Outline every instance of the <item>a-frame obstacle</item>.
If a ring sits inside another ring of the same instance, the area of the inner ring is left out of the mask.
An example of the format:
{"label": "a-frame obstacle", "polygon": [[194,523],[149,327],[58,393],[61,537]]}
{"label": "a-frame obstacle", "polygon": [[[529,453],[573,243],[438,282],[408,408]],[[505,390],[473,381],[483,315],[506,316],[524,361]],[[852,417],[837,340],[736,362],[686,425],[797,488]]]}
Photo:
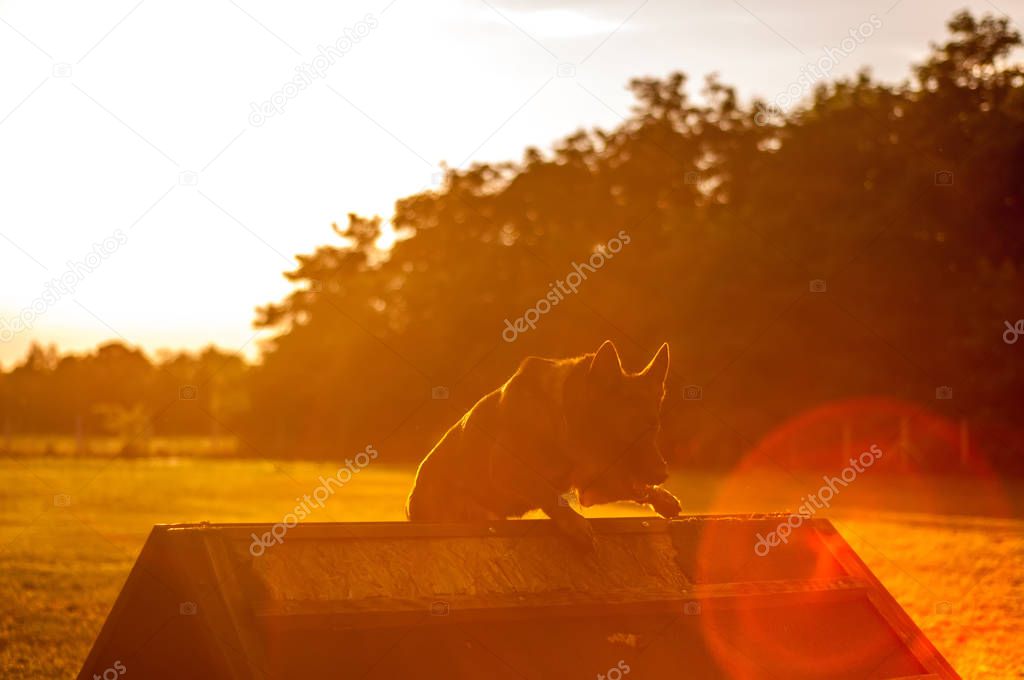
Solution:
{"label": "a-frame obstacle", "polygon": [[738,517],[691,517],[672,521],[638,518],[593,520],[598,542],[596,554],[582,555],[546,520],[503,521],[484,525],[439,525],[406,523],[302,524],[288,530],[281,543],[262,546],[253,539],[271,530],[271,525],[214,524],[155,526],[78,676],[81,680],[111,677],[118,662],[126,679],[429,678],[773,678],[782,679],[955,678],[959,677],[826,519],[806,520],[779,545],[758,548],[759,538],[770,535],[788,516],[763,515]]}

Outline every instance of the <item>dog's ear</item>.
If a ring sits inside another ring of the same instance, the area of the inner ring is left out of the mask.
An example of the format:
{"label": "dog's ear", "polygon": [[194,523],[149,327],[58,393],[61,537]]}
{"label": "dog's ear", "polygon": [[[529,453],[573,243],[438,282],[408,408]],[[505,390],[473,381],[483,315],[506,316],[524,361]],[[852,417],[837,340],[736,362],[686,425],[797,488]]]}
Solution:
{"label": "dog's ear", "polygon": [[604,384],[609,384],[620,378],[623,374],[621,363],[616,347],[610,340],[605,340],[597,351],[592,361],[589,372],[590,378],[596,382]]}
{"label": "dog's ear", "polygon": [[670,362],[669,343],[663,343],[648,365],[641,371],[641,375],[649,378],[652,382],[657,384],[659,387],[663,385],[666,379]]}

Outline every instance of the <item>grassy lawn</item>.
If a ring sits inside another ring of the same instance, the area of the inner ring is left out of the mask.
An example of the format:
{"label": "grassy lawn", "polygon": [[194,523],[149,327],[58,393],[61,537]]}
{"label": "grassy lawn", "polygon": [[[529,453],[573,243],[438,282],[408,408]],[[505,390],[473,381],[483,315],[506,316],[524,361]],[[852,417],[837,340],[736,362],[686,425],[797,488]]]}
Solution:
{"label": "grassy lawn", "polygon": [[[77,672],[152,524],[193,521],[279,521],[295,504],[295,498],[314,490],[319,475],[333,474],[337,467],[329,464],[183,459],[124,460],[30,458],[0,459],[0,674],[4,678],[72,677]],[[836,498],[827,514],[858,553],[965,678],[1024,678],[1024,530],[1021,485],[966,485],[960,480],[894,481],[865,475]],[[668,484],[683,501],[686,513],[794,510],[803,496],[821,487],[821,477],[753,474],[740,478],[709,475],[677,476]],[[362,471],[306,521],[399,520],[413,471],[409,466],[390,466],[381,459]],[[616,506],[596,509],[595,515],[641,514],[639,509]]]}

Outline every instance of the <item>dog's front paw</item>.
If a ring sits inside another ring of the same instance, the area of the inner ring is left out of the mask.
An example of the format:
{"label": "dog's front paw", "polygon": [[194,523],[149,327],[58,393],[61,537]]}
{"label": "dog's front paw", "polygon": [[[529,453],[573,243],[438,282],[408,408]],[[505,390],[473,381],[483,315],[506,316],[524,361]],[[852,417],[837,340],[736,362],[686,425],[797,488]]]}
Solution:
{"label": "dog's front paw", "polygon": [[679,516],[682,510],[681,505],[677,498],[670,492],[663,488],[658,486],[651,487],[645,500],[661,516],[667,518],[673,518]]}

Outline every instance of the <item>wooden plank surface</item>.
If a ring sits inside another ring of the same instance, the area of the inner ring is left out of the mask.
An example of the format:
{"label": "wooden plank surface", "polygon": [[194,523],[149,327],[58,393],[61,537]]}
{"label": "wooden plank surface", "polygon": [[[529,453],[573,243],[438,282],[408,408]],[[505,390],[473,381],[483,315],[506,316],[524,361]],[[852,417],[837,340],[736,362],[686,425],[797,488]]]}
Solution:
{"label": "wooden plank surface", "polygon": [[[314,675],[344,663],[371,678],[430,671],[452,677],[504,677],[513,666],[530,666],[518,676],[559,677],[575,669],[567,654],[596,659],[615,654],[631,656],[638,677],[662,677],[663,670],[686,665],[702,678],[751,677],[834,678],[954,678],[959,677],[825,519],[808,520],[765,556],[753,551],[757,538],[785,521],[790,515],[692,516],[676,520],[621,518],[592,520],[598,542],[595,553],[581,553],[547,520],[504,521],[463,525],[395,523],[332,523],[297,525],[256,556],[250,550],[253,539],[272,528],[262,524],[212,524],[157,526],[90,655],[91,664],[105,658],[133,633],[133,621],[154,628],[153,605],[163,609],[195,592],[202,616],[173,618],[171,634],[156,634],[136,666],[155,678],[170,677],[181,643],[197,649],[209,679]],[[168,592],[153,596],[160,583]]]}

